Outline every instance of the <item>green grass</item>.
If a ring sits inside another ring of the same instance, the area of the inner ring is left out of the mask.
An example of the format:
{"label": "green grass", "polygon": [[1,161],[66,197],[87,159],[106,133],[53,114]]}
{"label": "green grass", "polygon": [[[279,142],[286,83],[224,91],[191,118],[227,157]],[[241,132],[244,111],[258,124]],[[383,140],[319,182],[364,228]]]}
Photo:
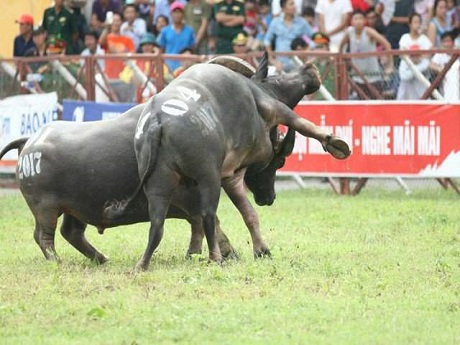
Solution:
{"label": "green grass", "polygon": [[184,221],[167,221],[164,237],[148,272],[135,275],[130,272],[147,244],[148,224],[110,229],[102,236],[91,226],[86,233],[95,246],[111,258],[103,267],[92,264],[56,234],[56,246],[62,260],[60,265],[45,261],[33,238],[33,218],[20,195],[0,195],[0,344],[348,344],[460,344],[460,198],[452,192],[439,189],[405,195],[400,191],[365,190],[357,197],[340,197],[327,190],[288,191],[280,193],[273,207],[258,208],[264,237],[272,251],[273,259],[253,260],[249,235],[236,211],[226,197],[222,198],[219,213],[222,225],[240,255],[240,260],[227,262],[223,267],[207,263],[207,254],[188,260],[184,258],[189,238],[189,228]]}

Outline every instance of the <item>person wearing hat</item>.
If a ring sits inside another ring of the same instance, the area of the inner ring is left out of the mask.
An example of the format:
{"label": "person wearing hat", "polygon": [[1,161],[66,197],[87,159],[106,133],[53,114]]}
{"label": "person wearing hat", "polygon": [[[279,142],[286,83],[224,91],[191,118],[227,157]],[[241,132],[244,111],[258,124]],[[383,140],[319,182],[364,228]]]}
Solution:
{"label": "person wearing hat", "polygon": [[249,49],[248,48],[248,37],[246,33],[244,32],[239,32],[232,41],[233,48],[233,52],[237,54],[247,54]]}
{"label": "person wearing hat", "polygon": [[216,48],[216,54],[229,54],[233,53],[232,39],[240,32],[243,31],[243,27],[245,20],[245,4],[244,0],[215,0],[213,9],[215,14],[216,26],[216,30],[215,34],[217,39]]}
{"label": "person wearing hat", "polygon": [[329,44],[330,40],[329,36],[325,34],[322,32],[315,32],[311,37],[311,39],[315,45],[315,50],[318,50],[329,51]]}
{"label": "person wearing hat", "polygon": [[32,38],[33,24],[34,23],[33,18],[30,14],[22,14],[16,21],[19,25],[19,35],[16,36],[14,40],[13,55],[15,57],[19,57],[24,56],[27,51],[31,49],[36,48]]}
{"label": "person wearing hat", "polygon": [[[195,45],[195,34],[193,28],[184,24],[184,4],[176,0],[170,7],[172,23],[162,29],[158,42],[162,52],[166,54],[180,54],[181,51],[186,48],[193,48]],[[179,60],[166,60],[166,62],[171,71],[173,71],[178,68],[181,64]]]}
{"label": "person wearing hat", "polygon": [[66,44],[66,42],[57,36],[55,35],[49,35],[46,41],[46,47],[47,55],[54,55],[65,54]]}

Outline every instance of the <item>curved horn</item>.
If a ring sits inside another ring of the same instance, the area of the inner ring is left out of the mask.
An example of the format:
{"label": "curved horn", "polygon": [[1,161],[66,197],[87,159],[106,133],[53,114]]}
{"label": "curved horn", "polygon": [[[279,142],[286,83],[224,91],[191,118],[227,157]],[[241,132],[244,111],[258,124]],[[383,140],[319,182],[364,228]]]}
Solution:
{"label": "curved horn", "polygon": [[261,80],[263,80],[267,78],[268,74],[268,53],[269,52],[265,51],[261,61],[260,62],[256,72],[255,71],[254,79]]}
{"label": "curved horn", "polygon": [[292,152],[294,147],[295,141],[295,130],[291,128],[288,128],[288,131],[282,142],[282,144],[280,150],[280,155],[284,157],[285,157],[289,156]]}
{"label": "curved horn", "polygon": [[206,62],[208,63],[221,65],[241,74],[247,78],[251,78],[256,72],[255,68],[250,64],[246,61],[240,58],[232,56],[217,56]]}

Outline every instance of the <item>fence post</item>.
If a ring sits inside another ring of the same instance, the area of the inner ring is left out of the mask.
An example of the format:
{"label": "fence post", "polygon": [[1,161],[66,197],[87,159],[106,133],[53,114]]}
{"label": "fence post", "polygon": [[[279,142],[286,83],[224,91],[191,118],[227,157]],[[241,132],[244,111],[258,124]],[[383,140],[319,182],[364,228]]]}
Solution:
{"label": "fence post", "polygon": [[95,56],[87,56],[86,55],[84,64],[85,68],[85,75],[84,73],[85,81],[85,87],[87,94],[87,100],[90,101],[95,101],[95,87],[96,83],[95,82],[96,70],[94,66],[97,61],[94,57]]}

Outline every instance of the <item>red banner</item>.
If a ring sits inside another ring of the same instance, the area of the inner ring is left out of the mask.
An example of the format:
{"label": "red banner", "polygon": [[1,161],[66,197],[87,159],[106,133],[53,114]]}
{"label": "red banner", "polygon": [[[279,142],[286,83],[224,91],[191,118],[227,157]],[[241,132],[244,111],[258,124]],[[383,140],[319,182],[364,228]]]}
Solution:
{"label": "red banner", "polygon": [[349,176],[383,176],[460,177],[460,103],[448,104],[440,102],[362,102],[341,102],[303,102],[296,108],[295,112],[347,141],[352,149],[352,154],[347,160],[338,160],[323,151],[322,147],[316,140],[297,134],[294,152],[287,160],[281,172],[285,174]]}

